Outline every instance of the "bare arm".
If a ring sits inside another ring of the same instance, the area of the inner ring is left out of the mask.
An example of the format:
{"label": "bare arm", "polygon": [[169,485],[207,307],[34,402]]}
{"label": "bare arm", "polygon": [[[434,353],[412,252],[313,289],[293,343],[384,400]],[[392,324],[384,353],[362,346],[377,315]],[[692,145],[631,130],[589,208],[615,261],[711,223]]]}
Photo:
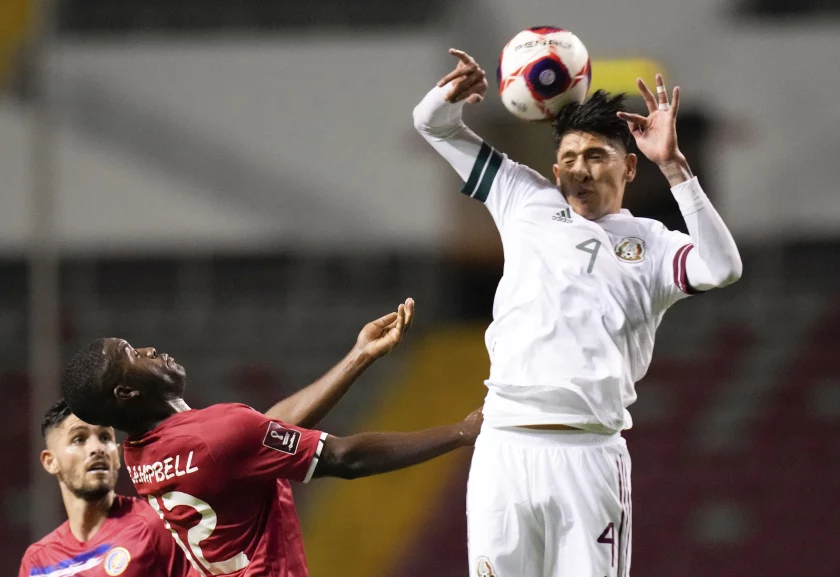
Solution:
{"label": "bare arm", "polygon": [[304,428],[314,428],[329,412],[347,392],[362,373],[374,363],[373,358],[354,347],[341,361],[316,381],[272,406],[265,414],[270,418]]}
{"label": "bare arm", "polygon": [[321,456],[314,473],[314,477],[335,477],[350,479],[369,476],[401,469],[424,462],[459,448],[473,445],[478,434],[483,420],[481,410],[476,410],[460,423],[407,433],[363,433],[342,438],[331,436],[327,436]]}
{"label": "bare arm", "polygon": [[408,298],[406,303],[399,305],[398,311],[391,313],[365,325],[360,333],[355,346],[341,361],[315,382],[275,404],[265,413],[268,417],[288,424],[311,429],[320,422],[347,392],[360,375],[378,359],[386,355],[398,345],[405,332],[410,328],[414,314],[414,301]]}

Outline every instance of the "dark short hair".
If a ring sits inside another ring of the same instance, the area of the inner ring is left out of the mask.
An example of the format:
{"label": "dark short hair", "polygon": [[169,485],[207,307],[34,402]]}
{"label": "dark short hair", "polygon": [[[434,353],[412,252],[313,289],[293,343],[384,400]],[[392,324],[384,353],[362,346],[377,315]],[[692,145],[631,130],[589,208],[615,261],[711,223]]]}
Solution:
{"label": "dark short hair", "polygon": [[623,146],[625,150],[629,150],[633,140],[626,122],[617,117],[617,112],[626,111],[624,103],[626,97],[624,93],[613,96],[602,90],[598,90],[583,104],[572,103],[564,107],[553,121],[555,148],[559,148],[561,142],[565,134],[572,131],[584,132],[600,136],[619,143]]}
{"label": "dark short hair", "polygon": [[46,411],[41,423],[41,433],[44,438],[46,438],[48,432],[53,428],[60,426],[72,413],[64,399],[59,399]]}
{"label": "dark short hair", "polygon": [[62,393],[71,411],[82,420],[94,425],[107,426],[114,426],[113,417],[116,403],[112,393],[116,381],[110,359],[103,352],[105,342],[104,338],[92,342],[78,351],[70,360],[63,372],[61,378]]}

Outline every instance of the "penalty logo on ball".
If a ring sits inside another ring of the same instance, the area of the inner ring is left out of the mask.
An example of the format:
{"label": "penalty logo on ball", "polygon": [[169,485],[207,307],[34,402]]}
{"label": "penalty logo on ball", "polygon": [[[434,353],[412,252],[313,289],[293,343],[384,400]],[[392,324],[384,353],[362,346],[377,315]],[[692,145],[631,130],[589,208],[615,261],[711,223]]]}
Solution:
{"label": "penalty logo on ball", "polygon": [[553,70],[547,69],[542,71],[539,75],[539,82],[544,85],[548,86],[555,82],[556,78],[556,74]]}

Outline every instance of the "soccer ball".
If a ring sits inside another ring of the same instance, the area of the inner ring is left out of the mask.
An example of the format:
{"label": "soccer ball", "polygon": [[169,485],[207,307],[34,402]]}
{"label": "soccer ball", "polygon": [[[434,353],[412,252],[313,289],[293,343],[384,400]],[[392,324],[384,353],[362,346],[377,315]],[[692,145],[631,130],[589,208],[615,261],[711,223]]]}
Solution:
{"label": "soccer ball", "polygon": [[551,27],[536,27],[521,32],[512,38],[502,50],[497,71],[499,90],[503,104],[514,115],[526,121],[553,119],[565,105],[573,102],[582,103],[585,99],[591,83],[591,68],[587,49],[577,36],[567,30]]}

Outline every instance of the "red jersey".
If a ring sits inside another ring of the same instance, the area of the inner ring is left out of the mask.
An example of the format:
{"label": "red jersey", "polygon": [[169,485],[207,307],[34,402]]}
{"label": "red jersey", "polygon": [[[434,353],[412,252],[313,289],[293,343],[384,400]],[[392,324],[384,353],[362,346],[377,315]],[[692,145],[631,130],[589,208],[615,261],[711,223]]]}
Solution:
{"label": "red jersey", "polygon": [[106,577],[110,576],[135,577],[163,576],[182,577],[191,574],[190,565],[154,511],[144,500],[117,495],[106,520],[92,538],[83,543],[77,540],[71,532],[68,521],[27,549],[20,564],[19,577]]}
{"label": "red jersey", "polygon": [[148,498],[200,574],[206,576],[223,574],[229,577],[306,577],[307,571],[300,528],[288,480],[307,482],[314,472],[326,434],[294,427],[271,419],[249,407],[239,404],[218,404],[202,410],[192,410],[175,414],[141,437],[127,437],[124,446],[125,462],[134,485],[140,495]]}

